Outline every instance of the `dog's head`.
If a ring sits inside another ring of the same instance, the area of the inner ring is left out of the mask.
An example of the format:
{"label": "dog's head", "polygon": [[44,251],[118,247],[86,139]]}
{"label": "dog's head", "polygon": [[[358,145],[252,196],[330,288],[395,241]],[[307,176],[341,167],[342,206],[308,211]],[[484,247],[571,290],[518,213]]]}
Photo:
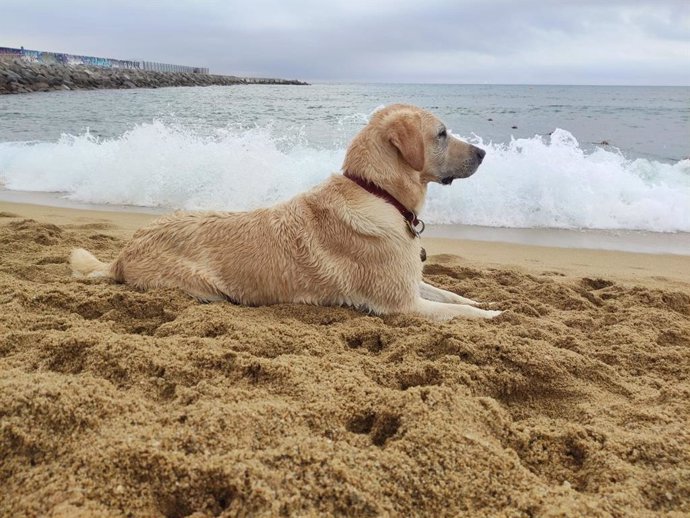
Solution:
{"label": "dog's head", "polygon": [[345,160],[344,169],[361,174],[374,183],[389,182],[396,176],[404,175],[414,182],[424,186],[431,181],[448,185],[455,179],[469,177],[475,172],[483,160],[485,152],[481,149],[458,139],[451,135],[442,121],[429,112],[411,105],[395,104],[375,112],[369,123],[355,138],[350,146]]}

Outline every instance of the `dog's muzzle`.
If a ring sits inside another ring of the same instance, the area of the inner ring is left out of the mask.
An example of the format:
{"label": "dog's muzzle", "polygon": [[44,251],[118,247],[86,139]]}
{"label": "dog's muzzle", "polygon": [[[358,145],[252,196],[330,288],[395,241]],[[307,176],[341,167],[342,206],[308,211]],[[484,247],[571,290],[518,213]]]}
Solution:
{"label": "dog's muzzle", "polygon": [[466,178],[475,173],[485,156],[486,152],[483,150],[475,146],[471,146],[471,158],[465,161],[462,168],[458,171],[451,172],[447,175],[445,175],[440,179],[440,183],[444,185],[451,185],[454,179]]}

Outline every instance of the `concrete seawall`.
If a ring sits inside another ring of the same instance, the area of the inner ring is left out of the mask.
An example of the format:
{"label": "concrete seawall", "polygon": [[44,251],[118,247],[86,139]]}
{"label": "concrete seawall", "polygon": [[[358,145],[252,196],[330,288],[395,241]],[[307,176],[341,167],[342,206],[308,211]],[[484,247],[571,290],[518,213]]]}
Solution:
{"label": "concrete seawall", "polygon": [[19,59],[0,60],[0,94],[7,94],[37,92],[60,90],[150,88],[181,86],[237,85],[244,84],[301,85],[308,84],[295,80],[260,78],[251,78],[193,73],[161,72],[131,69],[101,68],[95,67],[29,63]]}

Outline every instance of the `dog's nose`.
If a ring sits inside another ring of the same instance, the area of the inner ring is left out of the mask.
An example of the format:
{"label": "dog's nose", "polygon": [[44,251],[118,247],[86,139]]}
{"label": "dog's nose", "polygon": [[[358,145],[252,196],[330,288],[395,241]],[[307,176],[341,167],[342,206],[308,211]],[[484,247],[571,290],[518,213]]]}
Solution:
{"label": "dog's nose", "polygon": [[486,153],[485,151],[479,148],[473,146],[473,149],[477,158],[478,163],[482,164],[481,163]]}

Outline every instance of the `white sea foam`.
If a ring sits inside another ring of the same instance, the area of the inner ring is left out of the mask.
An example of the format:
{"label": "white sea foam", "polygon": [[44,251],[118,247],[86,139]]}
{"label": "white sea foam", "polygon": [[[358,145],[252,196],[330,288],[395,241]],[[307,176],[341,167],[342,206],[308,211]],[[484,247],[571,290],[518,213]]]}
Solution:
{"label": "white sea foam", "polygon": [[587,154],[568,131],[557,129],[547,138],[515,139],[506,144],[485,144],[475,136],[476,144],[488,150],[480,170],[468,180],[457,182],[448,190],[435,186],[431,187],[426,213],[429,220],[438,223],[461,223],[489,226],[526,228],[533,227],[649,230],[663,232],[690,231],[690,159],[671,164],[643,159],[628,160],[617,151],[599,148]]}
{"label": "white sea foam", "polygon": [[[79,136],[65,135],[55,143],[0,143],[0,180],[8,190],[63,192],[71,200],[102,204],[121,204],[193,209],[247,210],[281,201],[312,186],[340,168],[345,149],[320,149],[309,145],[301,135],[276,136],[270,127],[246,130],[228,129],[209,136],[160,122],[138,125],[117,139],[98,139],[87,133]],[[549,136],[513,140],[508,143],[486,143],[476,136],[469,138],[488,153],[477,175],[448,187],[432,185],[423,218],[429,223],[460,223],[486,226],[633,229],[656,231],[690,231],[690,159],[671,164],[641,159],[629,160],[616,151],[600,148],[586,153],[568,131],[558,129]]]}

